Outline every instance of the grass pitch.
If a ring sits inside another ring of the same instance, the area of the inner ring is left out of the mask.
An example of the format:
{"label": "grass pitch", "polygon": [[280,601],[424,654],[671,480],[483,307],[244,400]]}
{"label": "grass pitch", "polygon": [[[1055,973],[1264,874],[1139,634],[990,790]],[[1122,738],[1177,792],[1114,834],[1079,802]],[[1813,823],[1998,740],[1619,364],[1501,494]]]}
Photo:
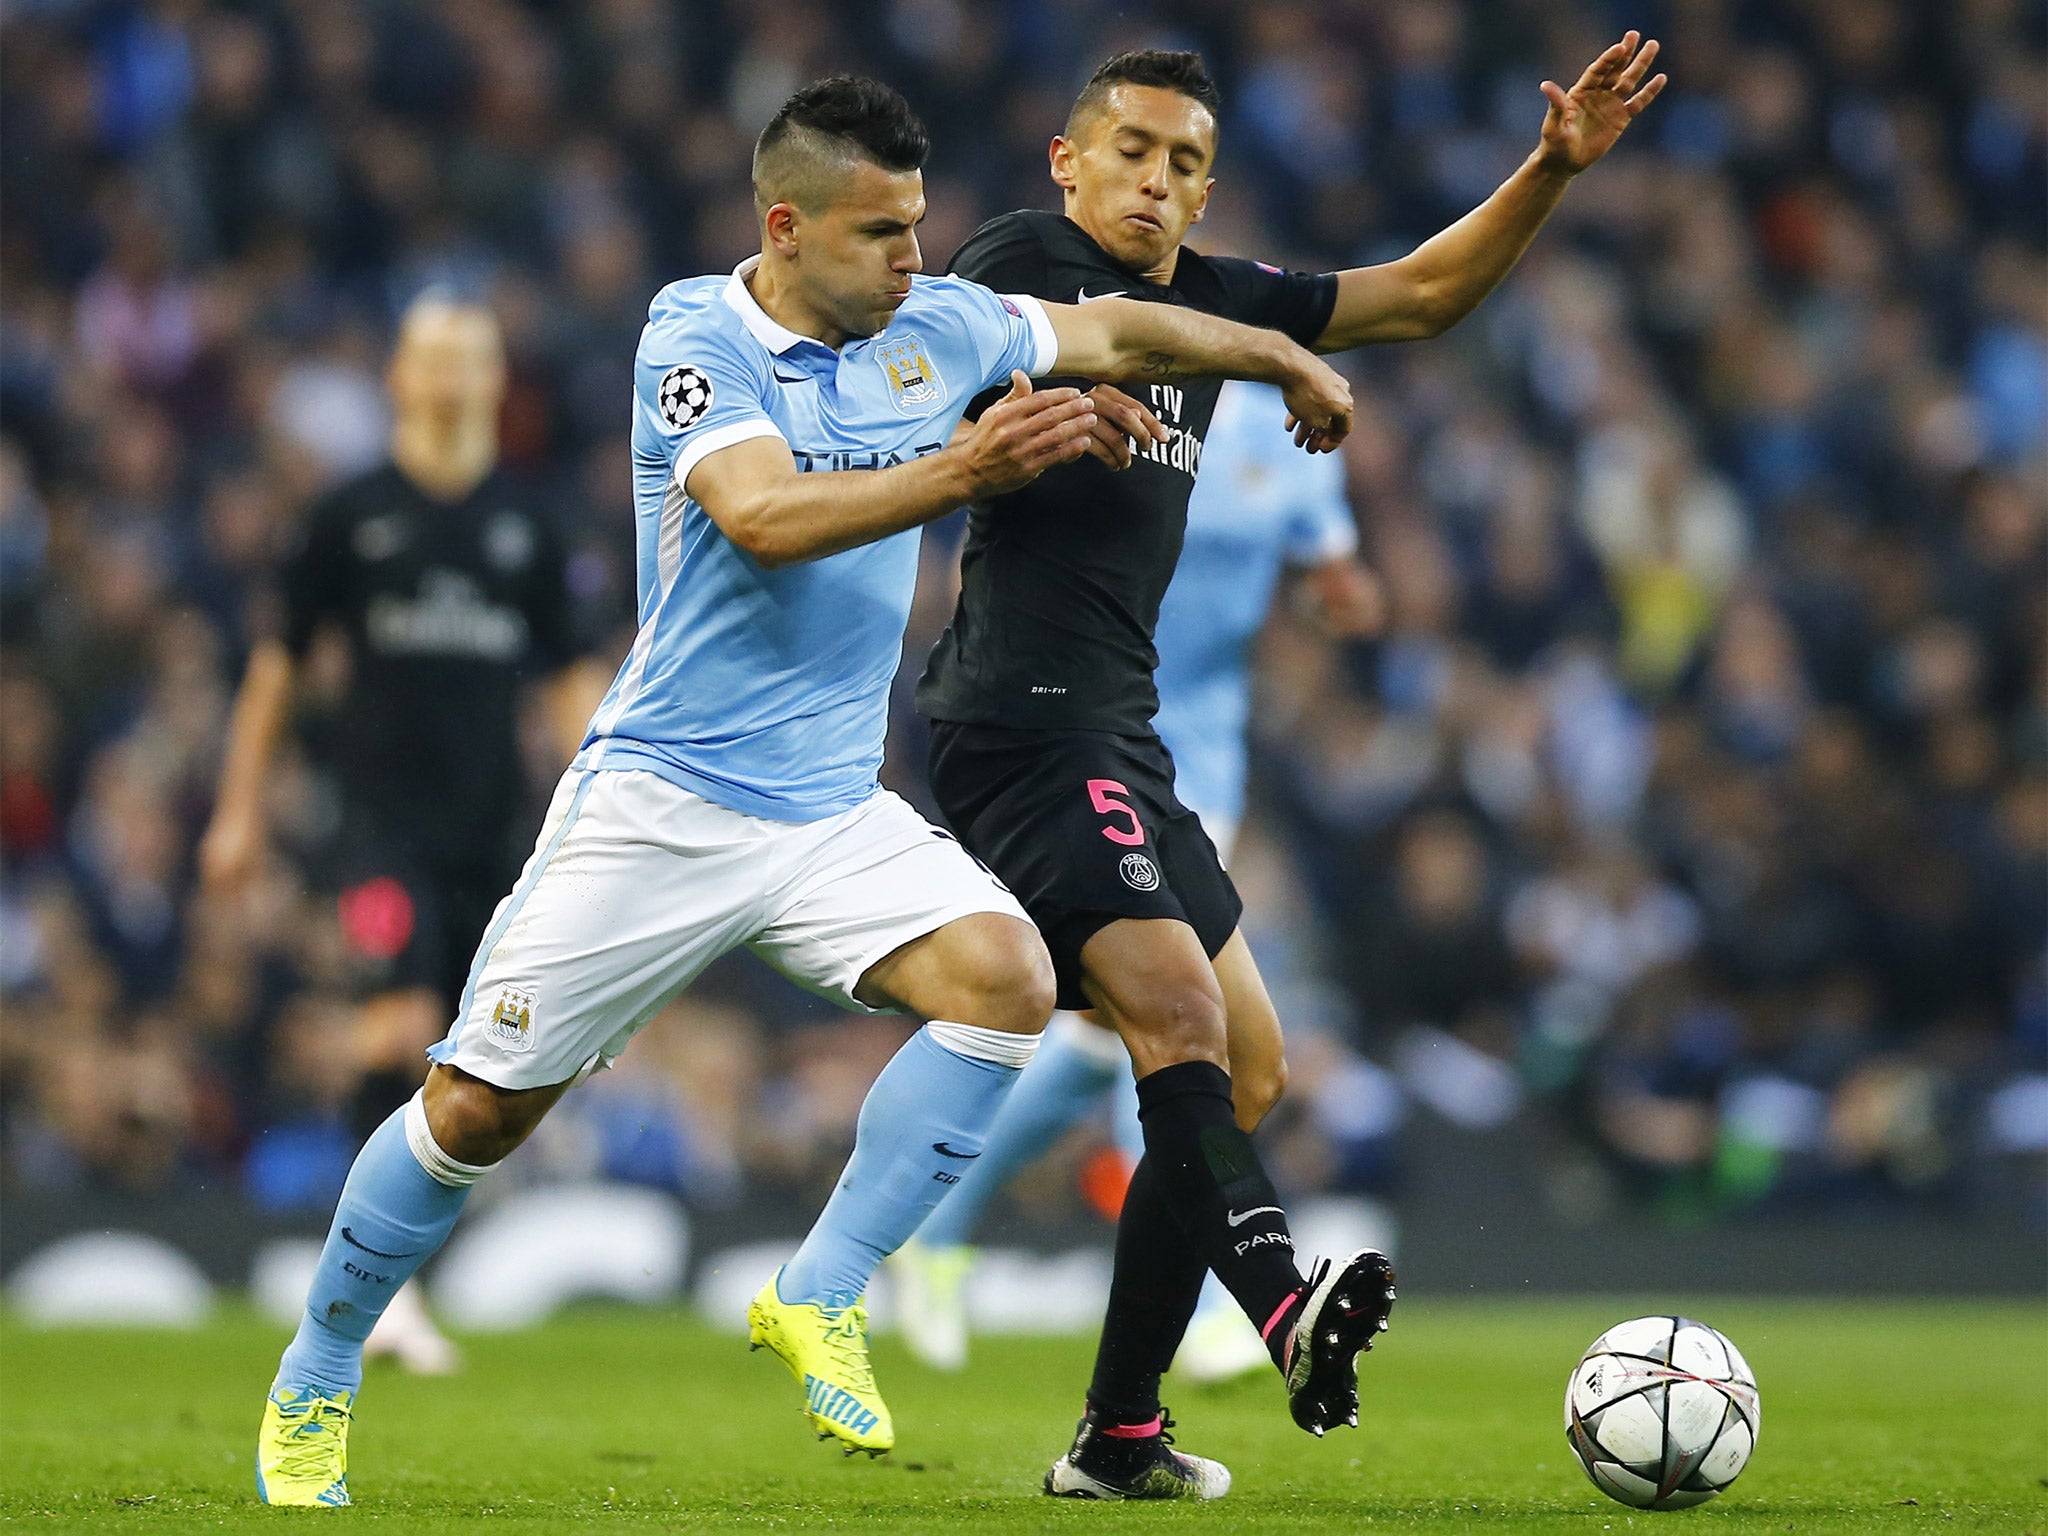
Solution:
{"label": "grass pitch", "polygon": [[892,1458],[851,1463],[812,1440],[797,1415],[798,1392],[778,1362],[678,1315],[587,1309],[530,1334],[469,1338],[467,1373],[436,1382],[372,1373],[352,1438],[350,1511],[266,1510],[253,1502],[252,1436],[282,1334],[244,1313],[196,1333],[36,1332],[0,1323],[0,1526],[38,1531],[155,1532],[273,1531],[310,1522],[400,1533],[719,1530],[1072,1531],[1169,1527],[1228,1532],[1505,1532],[1894,1533],[2048,1533],[2048,1309],[2040,1305],[1693,1302],[1684,1308],[1734,1336],[1760,1376],[1764,1427],[1757,1456],[1728,1495],[1694,1510],[1649,1515],[1609,1502],[1584,1480],[1564,1445],[1560,1402],[1569,1366],[1603,1327],[1668,1303],[1609,1299],[1509,1304],[1403,1300],[1392,1333],[1368,1361],[1363,1428],[1316,1442],[1293,1428],[1272,1378],[1215,1391],[1169,1390],[1184,1445],[1228,1462],[1237,1491],[1214,1506],[1101,1506],[1043,1498],[1037,1482],[1071,1431],[1092,1350],[1085,1339],[981,1341],[972,1371],[952,1379],[918,1369],[889,1338],[879,1341],[876,1362],[902,1437]]}

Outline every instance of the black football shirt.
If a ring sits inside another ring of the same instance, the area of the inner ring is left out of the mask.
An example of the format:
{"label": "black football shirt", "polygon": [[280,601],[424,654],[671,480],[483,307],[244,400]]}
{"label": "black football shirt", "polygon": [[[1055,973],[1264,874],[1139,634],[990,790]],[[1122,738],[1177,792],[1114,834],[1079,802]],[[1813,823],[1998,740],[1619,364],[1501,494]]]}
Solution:
{"label": "black football shirt", "polygon": [[[1154,628],[1184,540],[1187,508],[1221,380],[1124,386],[1148,405],[1173,436],[1167,444],[1146,444],[1130,467],[1118,473],[1090,457],[1053,469],[1022,489],[970,508],[958,605],[928,664],[916,694],[919,711],[937,720],[1038,729],[1091,729],[1143,735],[1156,711]],[[989,221],[963,245],[949,270],[996,290],[1074,304],[1112,295],[1188,307],[1286,334],[1307,346],[1326,328],[1337,298],[1335,276],[1291,273],[1248,260],[1208,257],[1182,248],[1170,285],[1153,284],[1121,267],[1075,223],[1059,214],[1024,210]],[[1041,386],[1090,385],[1090,380],[1048,378]]]}
{"label": "black football shirt", "polygon": [[312,509],[284,573],[285,643],[301,659],[323,626],[340,626],[352,652],[351,684],[332,733],[334,762],[346,801],[415,853],[444,865],[490,868],[500,862],[510,820],[523,808],[524,777],[517,735],[522,682],[571,660],[564,554],[557,533],[524,493],[496,473],[453,505],[430,498],[394,466],[385,465],[337,488]]}

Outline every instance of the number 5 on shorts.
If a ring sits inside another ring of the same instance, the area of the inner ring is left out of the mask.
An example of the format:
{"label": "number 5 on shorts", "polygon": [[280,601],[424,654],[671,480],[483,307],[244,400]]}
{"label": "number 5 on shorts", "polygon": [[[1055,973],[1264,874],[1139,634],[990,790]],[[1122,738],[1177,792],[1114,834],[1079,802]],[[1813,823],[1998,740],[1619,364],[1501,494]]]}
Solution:
{"label": "number 5 on shorts", "polygon": [[1090,779],[1086,785],[1093,807],[1097,813],[1107,816],[1120,815],[1129,819],[1129,830],[1105,825],[1101,830],[1104,837],[1115,843],[1126,846],[1142,846],[1146,840],[1142,825],[1133,807],[1126,801],[1115,798],[1129,793],[1127,787],[1118,781],[1103,779]]}

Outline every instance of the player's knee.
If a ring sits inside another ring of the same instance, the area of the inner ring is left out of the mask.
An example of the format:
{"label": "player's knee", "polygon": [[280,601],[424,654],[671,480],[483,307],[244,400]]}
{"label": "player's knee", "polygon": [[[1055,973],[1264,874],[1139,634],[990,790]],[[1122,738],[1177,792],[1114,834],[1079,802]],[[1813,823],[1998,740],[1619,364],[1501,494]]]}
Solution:
{"label": "player's knee", "polygon": [[1211,989],[1192,985],[1160,989],[1134,1008],[1121,1009],[1125,1037],[1140,1075],[1162,1067],[1190,1061],[1207,1061],[1228,1068],[1227,1019],[1222,998]]}
{"label": "player's knee", "polygon": [[438,1068],[430,1074],[424,1097],[428,1126],[436,1144],[453,1160],[480,1168],[495,1165],[519,1145],[533,1129],[546,1107],[532,1091],[501,1089],[478,1078]]}
{"label": "player's knee", "polygon": [[1013,1033],[1034,1034],[1042,1031],[1056,1004],[1056,984],[1051,960],[1034,930],[1007,933],[985,946],[975,979],[973,1008],[981,1017],[961,1021]]}
{"label": "player's knee", "polygon": [[1233,1073],[1233,1102],[1239,1127],[1248,1132],[1255,1129],[1279,1102],[1285,1091],[1289,1076],[1286,1060],[1282,1059],[1242,1068]]}

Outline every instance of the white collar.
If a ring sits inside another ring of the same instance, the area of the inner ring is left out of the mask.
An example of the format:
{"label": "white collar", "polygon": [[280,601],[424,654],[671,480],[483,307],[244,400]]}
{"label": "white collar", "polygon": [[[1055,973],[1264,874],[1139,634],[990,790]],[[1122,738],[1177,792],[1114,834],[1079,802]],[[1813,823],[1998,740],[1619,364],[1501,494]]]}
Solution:
{"label": "white collar", "polygon": [[738,314],[748,331],[773,354],[783,355],[802,342],[823,347],[822,341],[792,331],[768,315],[751,293],[746,280],[760,264],[762,257],[756,254],[745,259],[733,272],[724,293],[725,302]]}

